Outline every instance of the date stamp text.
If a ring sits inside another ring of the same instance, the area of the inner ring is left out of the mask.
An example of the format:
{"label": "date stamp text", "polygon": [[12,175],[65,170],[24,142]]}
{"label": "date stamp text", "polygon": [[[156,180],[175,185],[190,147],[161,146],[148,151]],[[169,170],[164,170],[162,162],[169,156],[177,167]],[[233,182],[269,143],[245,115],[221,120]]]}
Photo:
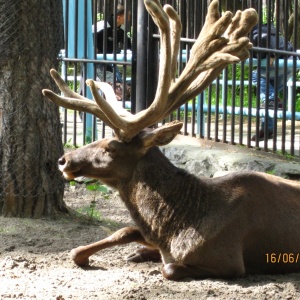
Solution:
{"label": "date stamp text", "polygon": [[275,264],[279,263],[290,264],[294,264],[299,262],[299,258],[300,254],[298,253],[266,253],[266,263]]}

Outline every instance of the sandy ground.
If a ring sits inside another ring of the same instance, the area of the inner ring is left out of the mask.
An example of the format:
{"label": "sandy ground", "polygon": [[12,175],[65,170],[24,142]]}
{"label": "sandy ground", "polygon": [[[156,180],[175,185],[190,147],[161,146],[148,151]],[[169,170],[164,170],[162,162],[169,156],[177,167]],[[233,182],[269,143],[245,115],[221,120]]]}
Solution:
{"label": "sandy ground", "polygon": [[87,191],[85,184],[77,184],[73,186],[67,184],[65,200],[73,212],[70,216],[59,216],[54,220],[13,219],[0,217],[0,299],[118,299],[250,299],[300,299],[300,274],[295,274],[272,276],[248,276],[244,278],[233,280],[219,280],[215,279],[197,280],[188,279],[181,282],[173,282],[163,279],[161,272],[162,263],[127,263],[125,258],[137,249],[138,245],[134,244],[104,250],[91,257],[89,267],[83,269],[76,266],[69,257],[69,252],[72,248],[94,242],[105,237],[117,229],[132,223],[129,214],[115,193],[104,194],[98,191]]}

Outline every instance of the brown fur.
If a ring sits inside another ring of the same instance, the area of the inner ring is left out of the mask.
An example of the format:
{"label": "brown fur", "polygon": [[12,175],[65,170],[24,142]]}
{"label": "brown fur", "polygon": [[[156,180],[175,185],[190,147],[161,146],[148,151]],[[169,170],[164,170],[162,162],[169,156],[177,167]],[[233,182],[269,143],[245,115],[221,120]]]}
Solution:
{"label": "brown fur", "polygon": [[166,135],[164,126],[152,132],[142,132],[128,144],[117,139],[106,139],[92,144],[65,155],[59,162],[66,178],[71,179],[77,176],[86,176],[100,179],[118,190],[138,228],[124,228],[105,240],[72,250],[72,255],[75,262],[80,265],[87,263],[90,255],[104,248],[135,241],[150,247],[143,255],[133,255],[129,260],[136,261],[147,260],[147,251],[150,257],[159,251],[164,265],[163,274],[166,278],[176,280],[189,276],[197,278],[210,277],[232,277],[241,276],[247,273],[275,273],[298,272],[300,268],[300,256],[298,262],[288,263],[281,260],[277,263],[267,263],[267,255],[275,254],[277,258],[284,253],[293,254],[295,258],[300,255],[300,183],[261,173],[249,172],[238,172],[222,177],[213,179],[199,178],[173,166],[155,145],[167,144],[176,134],[178,130],[175,123],[173,132],[170,136],[170,124]]}

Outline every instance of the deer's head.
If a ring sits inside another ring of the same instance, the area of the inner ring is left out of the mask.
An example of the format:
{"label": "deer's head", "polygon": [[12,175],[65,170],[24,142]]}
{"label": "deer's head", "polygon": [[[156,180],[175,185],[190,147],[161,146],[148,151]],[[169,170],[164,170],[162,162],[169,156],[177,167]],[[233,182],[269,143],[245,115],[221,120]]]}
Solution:
{"label": "deer's head", "polygon": [[[118,102],[111,86],[103,82],[98,82],[90,79],[86,81],[92,92],[95,102],[89,100],[70,90],[66,84],[55,70],[49,71],[62,93],[66,96],[62,97],[49,90],[43,90],[43,94],[53,102],[66,108],[90,113],[101,119],[114,130],[116,138],[104,140],[90,144],[65,156],[59,160],[60,168],[68,179],[83,175],[102,179],[106,176],[117,177],[116,173],[124,174],[127,165],[132,165],[152,147],[169,143],[180,130],[182,124],[178,122],[171,123],[151,131],[144,129],[170,116],[172,112],[204,90],[221,72],[229,64],[236,63],[249,57],[249,48],[253,47],[247,36],[257,21],[257,12],[253,9],[248,9],[242,12],[238,11],[234,17],[231,12],[226,12],[221,16],[219,15],[218,0],[213,0],[209,7],[205,23],[200,34],[191,50],[190,58],[185,68],[177,79],[177,59],[179,50],[181,29],[181,23],[178,15],[170,5],[161,6],[158,0],[144,0],[145,5],[159,29],[161,46],[160,53],[159,79],[155,97],[150,107],[136,114],[132,114],[122,107],[120,102]],[[105,95],[106,100],[98,93],[99,88]]]}
{"label": "deer's head", "polygon": [[130,178],[133,171],[140,158],[144,156],[148,150],[155,146],[159,146],[167,144],[175,137],[182,127],[182,123],[175,121],[153,130],[144,130],[139,133],[129,142],[125,142],[116,137],[100,140],[82,147],[72,152],[67,153],[58,160],[59,168],[62,172],[67,180],[72,180],[77,177],[82,176],[99,179],[110,186],[117,187],[118,182],[122,182]]}

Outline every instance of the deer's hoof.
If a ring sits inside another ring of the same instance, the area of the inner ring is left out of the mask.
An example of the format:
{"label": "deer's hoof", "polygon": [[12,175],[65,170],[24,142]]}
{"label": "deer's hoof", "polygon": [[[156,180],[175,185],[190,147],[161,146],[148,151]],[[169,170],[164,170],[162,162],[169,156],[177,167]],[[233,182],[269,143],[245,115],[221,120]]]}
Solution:
{"label": "deer's hoof", "polygon": [[77,266],[84,267],[89,265],[89,258],[83,255],[82,256],[81,247],[79,247],[71,250],[70,255],[71,258]]}
{"label": "deer's hoof", "polygon": [[138,263],[143,262],[149,261],[156,262],[160,262],[161,260],[161,256],[159,252],[160,251],[156,249],[142,248],[127,257],[127,261],[132,262]]}
{"label": "deer's hoof", "polygon": [[178,281],[185,277],[187,277],[190,275],[189,272],[186,272],[186,267],[183,265],[178,264],[174,263],[171,263],[164,265],[162,272],[164,278],[165,278],[169,280]]}

